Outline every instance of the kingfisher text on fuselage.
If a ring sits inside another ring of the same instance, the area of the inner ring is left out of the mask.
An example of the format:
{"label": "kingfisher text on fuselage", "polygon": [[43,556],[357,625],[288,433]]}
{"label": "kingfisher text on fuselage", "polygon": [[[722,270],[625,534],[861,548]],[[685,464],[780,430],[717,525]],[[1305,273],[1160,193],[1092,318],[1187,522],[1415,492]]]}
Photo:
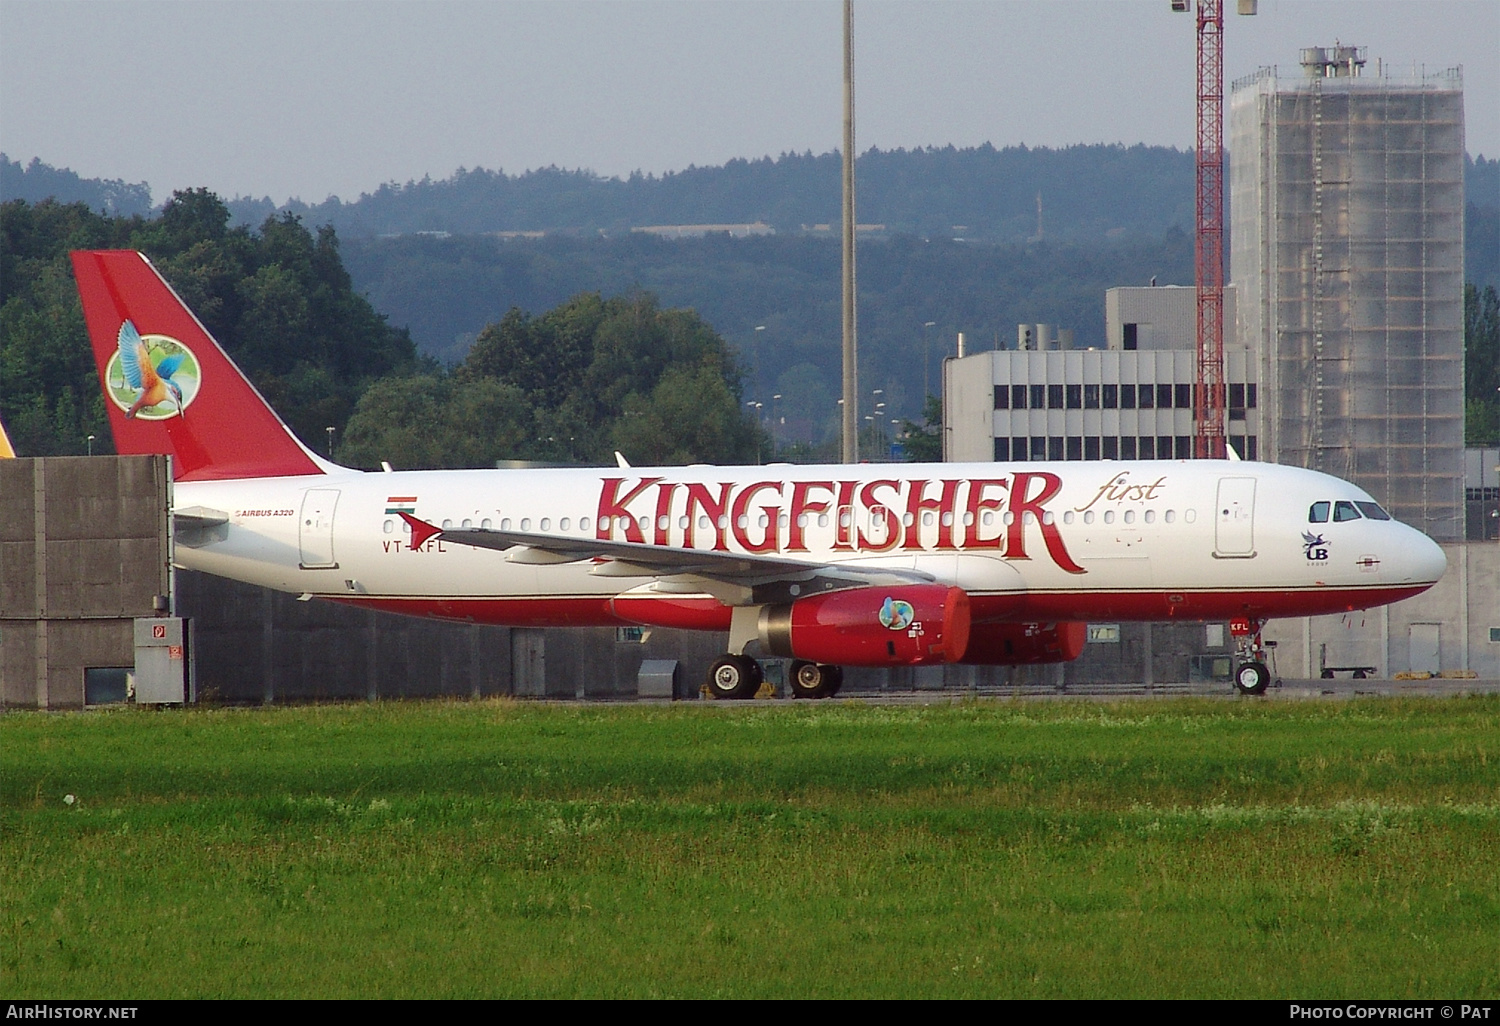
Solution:
{"label": "kingfisher text on fuselage", "polygon": [[714,551],[731,551],[731,539],[743,551],[756,554],[808,552],[807,532],[815,524],[833,526],[833,552],[858,552],[995,550],[1006,559],[1028,560],[1027,533],[1039,529],[1046,553],[1058,567],[1073,574],[1086,572],[1073,560],[1046,504],[1061,492],[1061,478],[1049,472],[1022,472],[990,478],[918,480],[914,479],[761,481],[745,484],[672,481],[663,477],[604,478],[597,508],[596,535],[599,539],[691,548],[706,534],[712,534]]}

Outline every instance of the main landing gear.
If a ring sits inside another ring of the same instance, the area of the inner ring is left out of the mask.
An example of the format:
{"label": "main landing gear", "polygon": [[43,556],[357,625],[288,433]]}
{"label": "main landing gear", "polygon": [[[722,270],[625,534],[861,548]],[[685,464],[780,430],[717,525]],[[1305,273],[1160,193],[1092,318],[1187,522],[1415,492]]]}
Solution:
{"label": "main landing gear", "polygon": [[[764,679],[763,669],[758,661],[747,656],[728,654],[716,661],[710,669],[707,687],[710,696],[716,699],[749,699],[754,697]],[[838,693],[843,681],[842,667],[799,660],[792,663],[790,669],[790,687],[794,698],[829,698]]]}
{"label": "main landing gear", "polygon": [[1266,664],[1266,649],[1261,633],[1266,620],[1258,619],[1232,620],[1229,625],[1236,644],[1234,683],[1237,692],[1246,695],[1262,695],[1270,682],[1270,673]]}
{"label": "main landing gear", "polygon": [[759,662],[747,656],[730,654],[722,657],[714,663],[710,669],[707,687],[711,696],[716,699],[752,699],[763,680],[763,672]]}
{"label": "main landing gear", "polygon": [[843,683],[843,669],[837,665],[821,664],[800,660],[792,662],[790,687],[794,698],[807,698],[811,699],[832,697],[837,694]]}

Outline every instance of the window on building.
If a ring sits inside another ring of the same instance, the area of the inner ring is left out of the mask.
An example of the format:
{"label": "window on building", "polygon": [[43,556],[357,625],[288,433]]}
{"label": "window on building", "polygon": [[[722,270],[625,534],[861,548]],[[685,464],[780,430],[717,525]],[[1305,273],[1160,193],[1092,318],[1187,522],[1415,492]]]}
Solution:
{"label": "window on building", "polygon": [[1246,459],[1254,462],[1257,458],[1257,436],[1247,436],[1246,444],[1247,446],[1247,452]]}
{"label": "window on building", "polygon": [[1171,436],[1160,436],[1157,440],[1157,444],[1156,448],[1157,458],[1164,460],[1172,459],[1174,450],[1173,439]]}
{"label": "window on building", "polygon": [[1110,460],[1119,459],[1120,440],[1116,437],[1111,436],[1102,438],[1102,458]]}
{"label": "window on building", "polygon": [[1083,440],[1081,436],[1068,436],[1066,439],[1066,459],[1072,461],[1081,460],[1083,457]]}
{"label": "window on building", "polygon": [[1045,437],[1039,436],[1034,436],[1030,438],[1030,459],[1034,461],[1044,461],[1047,457],[1047,441]]}
{"label": "window on building", "polygon": [[1241,383],[1230,383],[1228,393],[1228,406],[1232,409],[1238,408],[1243,409],[1245,405],[1245,386]]}
{"label": "window on building", "polygon": [[1027,438],[1013,438],[1011,446],[1011,455],[1010,457],[1012,461],[1027,461],[1029,444]]}
{"label": "window on building", "polygon": [[1231,435],[1228,440],[1228,444],[1241,459],[1246,459],[1246,441],[1244,435]]}
{"label": "window on building", "polygon": [[993,459],[998,462],[1008,461],[1010,458],[1010,438],[994,438],[994,452]]}
{"label": "window on building", "polygon": [[1047,459],[1053,461],[1061,461],[1064,457],[1064,439],[1060,436],[1050,436],[1047,440]]}
{"label": "window on building", "polygon": [[1063,385],[1046,385],[1047,395],[1047,409],[1064,409]]}
{"label": "window on building", "polygon": [[1082,408],[1082,386],[1075,384],[1065,385],[1066,409],[1078,409]]}
{"label": "window on building", "polygon": [[1193,408],[1193,386],[1189,384],[1178,384],[1174,386],[1175,404],[1176,408],[1189,409]]}
{"label": "window on building", "polygon": [[1125,323],[1123,326],[1123,336],[1122,341],[1123,349],[1130,351],[1134,351],[1138,349],[1138,324],[1134,323]]}
{"label": "window on building", "polygon": [[1011,408],[1016,409],[1027,409],[1027,387],[1024,385],[1011,385]]}
{"label": "window on building", "polygon": [[1137,453],[1137,440],[1133,437],[1123,437],[1118,439],[1120,453],[1119,458],[1123,460],[1134,460],[1138,458]]}
{"label": "window on building", "polygon": [[1120,394],[1120,386],[1116,385],[1107,384],[1102,386],[1102,404],[1104,409],[1117,409],[1119,406]]}
{"label": "window on building", "polygon": [[1100,459],[1100,438],[1096,436],[1084,437],[1084,459],[1091,461]]}
{"label": "window on building", "polygon": [[1100,408],[1100,386],[1096,384],[1087,384],[1083,386],[1083,408],[1088,409],[1096,409]]}
{"label": "window on building", "polygon": [[1149,385],[1140,385],[1138,388],[1138,407],[1142,409],[1147,409],[1154,408],[1155,391],[1153,386]]}
{"label": "window on building", "polygon": [[1246,410],[1243,408],[1229,408],[1229,419],[1232,421],[1242,421],[1246,420]]}
{"label": "window on building", "polygon": [[1173,407],[1173,386],[1166,384],[1159,384],[1156,389],[1157,393],[1157,408],[1169,409]]}
{"label": "window on building", "polygon": [[1138,458],[1144,460],[1150,460],[1155,458],[1155,439],[1152,437],[1141,437],[1138,442]]}
{"label": "window on building", "polygon": [[1119,386],[1120,401],[1119,405],[1121,409],[1132,409],[1136,408],[1137,391],[1135,384],[1123,384]]}
{"label": "window on building", "polygon": [[1008,409],[1010,395],[1009,386],[1002,385],[994,386],[994,409]]}
{"label": "window on building", "polygon": [[1257,386],[1253,383],[1246,384],[1247,400],[1247,408],[1257,408]]}
{"label": "window on building", "polygon": [[1029,389],[1030,407],[1034,409],[1046,409],[1046,386],[1042,385],[1030,385]]}

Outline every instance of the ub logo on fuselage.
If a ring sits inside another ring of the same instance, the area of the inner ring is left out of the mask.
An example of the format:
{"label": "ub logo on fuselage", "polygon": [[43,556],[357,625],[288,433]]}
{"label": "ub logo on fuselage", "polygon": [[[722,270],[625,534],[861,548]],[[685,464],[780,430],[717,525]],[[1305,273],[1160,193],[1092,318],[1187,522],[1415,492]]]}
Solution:
{"label": "ub logo on fuselage", "polygon": [[1315,535],[1309,532],[1302,532],[1304,553],[1307,560],[1311,562],[1320,562],[1329,560],[1328,543],[1321,534]]}
{"label": "ub logo on fuselage", "polygon": [[119,329],[117,349],[108,362],[105,375],[108,397],[131,419],[162,420],[181,415],[197,396],[201,383],[200,365],[194,354],[177,339],[161,334],[140,334],[132,322],[126,319]]}

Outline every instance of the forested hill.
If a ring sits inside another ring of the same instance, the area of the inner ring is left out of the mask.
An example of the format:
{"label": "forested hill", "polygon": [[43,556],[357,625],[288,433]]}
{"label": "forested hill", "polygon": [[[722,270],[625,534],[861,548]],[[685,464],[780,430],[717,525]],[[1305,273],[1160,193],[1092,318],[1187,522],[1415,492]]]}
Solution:
{"label": "forested hill", "polygon": [[128,183],[118,179],[87,179],[66,168],[56,168],[35,158],[24,165],[0,152],[0,200],[8,201],[20,199],[33,204],[49,198],[61,204],[83,203],[99,213],[116,216],[146,215],[152,208],[151,189],[147,183]]}
{"label": "forested hill", "polygon": [[[503,231],[619,232],[647,225],[766,223],[782,234],[838,223],[840,200],[840,157],[832,154],[787,154],[665,174],[607,178],[586,171],[545,168],[514,175],[480,169],[460,170],[447,179],[388,184],[345,204],[335,197],[314,206],[294,201],[278,209],[270,199],[231,201],[237,220],[254,225],[279,209],[299,213],[309,223],[334,225],[342,238],[423,232],[466,234]],[[1159,238],[1168,227],[1192,228],[1193,153],[1160,146],[1079,145],[1059,149],[985,146],[974,148],[870,150],[857,159],[859,222],[884,225],[889,233],[1013,242],[1036,236],[1040,195],[1043,237],[1055,241],[1087,241],[1124,236]]]}

